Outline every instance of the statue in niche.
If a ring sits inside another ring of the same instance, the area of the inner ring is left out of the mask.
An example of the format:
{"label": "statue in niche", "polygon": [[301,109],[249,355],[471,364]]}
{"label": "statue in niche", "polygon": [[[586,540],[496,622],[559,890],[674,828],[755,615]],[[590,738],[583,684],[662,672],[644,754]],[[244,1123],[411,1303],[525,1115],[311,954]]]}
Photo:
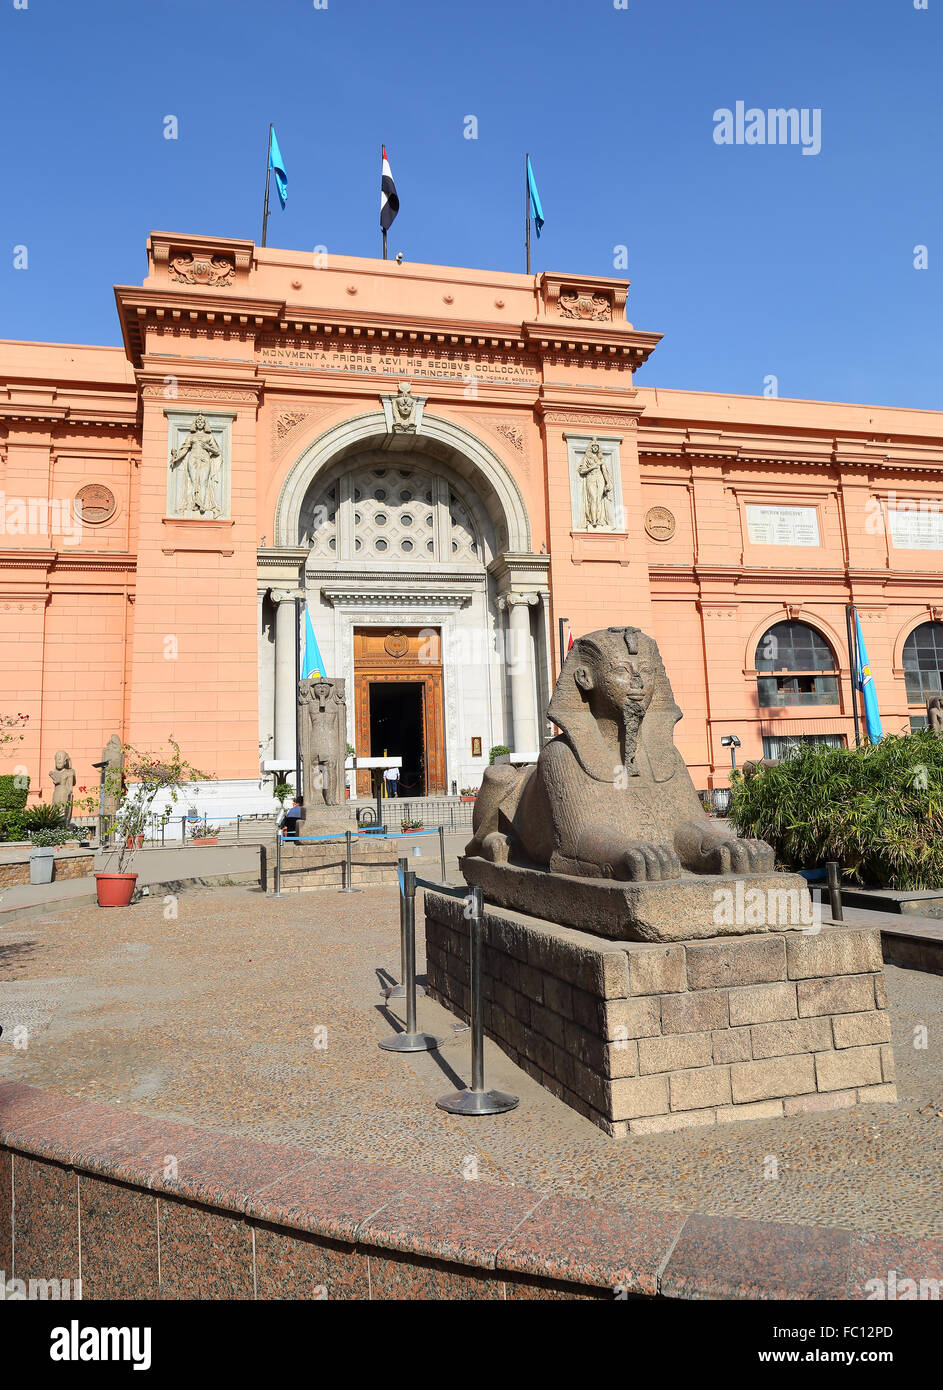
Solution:
{"label": "statue in niche", "polygon": [[673,739],[673,726],[681,718],[655,641],[634,627],[598,630],[578,640],[569,652],[546,714],[562,732],[543,747],[536,763],[523,768],[500,764],[487,769],[474,809],[474,836],[465,853],[498,863],[550,870],[543,892],[549,894],[561,876],[641,882],[680,879],[682,869],[700,875],[763,873],[774,869],[774,850],[765,842],[739,837],[708,819]]}
{"label": "statue in niche", "polygon": [[171,469],[175,468],[186,462],[181,510],[185,514],[195,513],[199,515],[215,518],[220,516],[220,476],[222,455],[220,447],[212,431],[207,427],[205,417],[199,414],[182,444],[175,451],[171,459]]}
{"label": "statue in niche", "polygon": [[937,734],[943,734],[943,696],[933,696],[928,699],[927,706],[927,727]]}
{"label": "statue in niche", "polygon": [[123,785],[124,754],[120,738],[116,733],[110,739],[102,751],[102,760],[106,765],[104,769],[105,785],[102,806],[102,814],[106,817],[114,817],[117,813],[120,796]]}
{"label": "statue in niche", "polygon": [[410,383],[401,383],[396,396],[392,398],[393,426],[394,432],[416,432],[416,415],[417,399],[412,396]]}
{"label": "statue in niche", "polygon": [[611,469],[598,440],[593,439],[587,447],[578,468],[581,485],[580,529],[606,529],[612,526],[612,507],[613,483]]}
{"label": "statue in niche", "polygon": [[343,679],[319,677],[299,681],[298,693],[300,712],[300,745],[303,763],[303,789],[305,812],[309,813],[319,806],[337,806],[345,800],[344,768],[346,753],[346,714],[345,683]]}
{"label": "statue in niche", "polygon": [[76,779],[76,775],[72,767],[70,758],[67,752],[60,750],[55,753],[54,768],[49,774],[54,784],[52,805],[62,809],[64,813],[64,823],[68,824],[71,820],[73,796]]}

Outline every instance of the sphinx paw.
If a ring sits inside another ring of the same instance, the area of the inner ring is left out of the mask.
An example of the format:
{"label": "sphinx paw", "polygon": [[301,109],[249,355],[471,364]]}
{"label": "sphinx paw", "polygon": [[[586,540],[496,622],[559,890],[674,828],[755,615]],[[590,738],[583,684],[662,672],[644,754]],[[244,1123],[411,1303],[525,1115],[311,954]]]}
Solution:
{"label": "sphinx paw", "polygon": [[774,852],[768,844],[759,840],[732,837],[708,843],[704,850],[704,872],[715,874],[745,874],[771,871],[774,866]]}
{"label": "sphinx paw", "polygon": [[637,842],[629,846],[625,854],[625,877],[633,882],[670,880],[679,878],[681,870],[680,860],[675,852],[669,847]]}

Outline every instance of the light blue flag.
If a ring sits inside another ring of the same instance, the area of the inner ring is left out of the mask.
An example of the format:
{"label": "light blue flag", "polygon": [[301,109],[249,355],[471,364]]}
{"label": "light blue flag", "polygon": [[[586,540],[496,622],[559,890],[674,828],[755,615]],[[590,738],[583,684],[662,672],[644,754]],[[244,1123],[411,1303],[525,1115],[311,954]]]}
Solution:
{"label": "light blue flag", "polygon": [[307,603],[305,609],[305,643],[302,667],[302,678],[317,677],[322,677],[326,675],[326,669],[317,643]]}
{"label": "light blue flag", "polygon": [[536,235],[539,238],[545,220],[543,215],[541,202],[529,155],[527,155],[527,177],[531,211],[534,219]]}
{"label": "light blue flag", "polygon": [[866,730],[869,739],[873,745],[882,739],[883,733],[875,687],[859,617],[856,610],[855,615],[856,633],[857,663],[855,673],[855,683],[864,696]]}
{"label": "light blue flag", "polygon": [[287,200],[287,177],[276,134],[273,126],[271,133],[269,153],[269,168],[274,173],[276,186],[281,207],[284,211]]}

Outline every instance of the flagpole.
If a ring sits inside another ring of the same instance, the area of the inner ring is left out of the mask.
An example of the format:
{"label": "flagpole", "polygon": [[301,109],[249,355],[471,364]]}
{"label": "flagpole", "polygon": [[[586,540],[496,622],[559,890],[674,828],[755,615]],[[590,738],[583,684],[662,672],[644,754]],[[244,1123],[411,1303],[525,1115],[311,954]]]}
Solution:
{"label": "flagpole", "polygon": [[388,259],[387,244],[387,231],[382,228],[382,257],[384,260]]}
{"label": "flagpole", "polygon": [[271,159],[272,137],[274,126],[270,123],[268,136],[267,161],[263,218],[261,244],[262,248],[266,246],[267,230],[267,224],[269,213],[269,198],[271,167]]}
{"label": "flagpole", "polygon": [[854,605],[847,605],[844,611],[844,621],[848,634],[848,661],[851,665],[851,711],[854,715],[854,748],[861,748],[861,731],[858,725],[858,683],[857,679],[858,663],[858,645],[857,638],[851,628],[851,616],[854,612]]}
{"label": "flagpole", "polygon": [[530,212],[529,169],[529,153],[525,153],[525,219],[526,275],[531,275],[531,245],[530,235],[531,221]]}

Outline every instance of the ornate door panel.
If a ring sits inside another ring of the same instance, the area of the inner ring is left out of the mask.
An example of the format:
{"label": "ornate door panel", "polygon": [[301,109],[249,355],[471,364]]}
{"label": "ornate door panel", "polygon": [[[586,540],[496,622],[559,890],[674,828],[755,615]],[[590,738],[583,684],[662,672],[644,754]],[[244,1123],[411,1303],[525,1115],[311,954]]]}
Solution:
{"label": "ornate door panel", "polygon": [[[376,683],[395,683],[422,685],[423,758],[426,795],[443,794],[446,788],[441,653],[438,630],[426,628],[354,628],[355,714],[358,755],[371,755],[371,727],[370,686]],[[370,770],[357,772],[357,796],[370,796],[372,787]]]}

